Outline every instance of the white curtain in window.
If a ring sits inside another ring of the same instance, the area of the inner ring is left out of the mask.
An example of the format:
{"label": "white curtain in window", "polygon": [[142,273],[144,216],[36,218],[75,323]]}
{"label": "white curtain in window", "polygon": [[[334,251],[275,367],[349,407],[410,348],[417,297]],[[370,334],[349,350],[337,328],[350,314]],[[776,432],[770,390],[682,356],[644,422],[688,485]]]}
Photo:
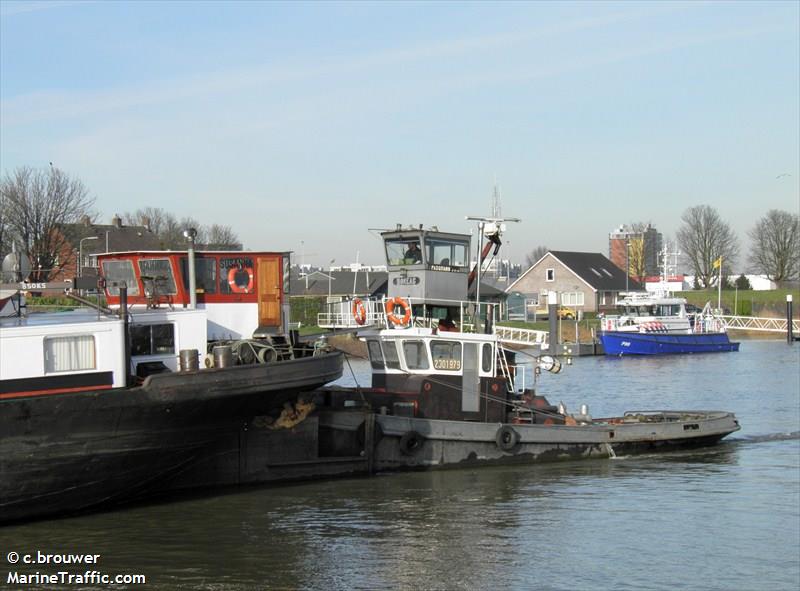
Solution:
{"label": "white curtain in window", "polygon": [[45,356],[47,372],[56,372],[92,369],[96,368],[94,335],[80,335],[78,336],[55,337],[45,338]]}

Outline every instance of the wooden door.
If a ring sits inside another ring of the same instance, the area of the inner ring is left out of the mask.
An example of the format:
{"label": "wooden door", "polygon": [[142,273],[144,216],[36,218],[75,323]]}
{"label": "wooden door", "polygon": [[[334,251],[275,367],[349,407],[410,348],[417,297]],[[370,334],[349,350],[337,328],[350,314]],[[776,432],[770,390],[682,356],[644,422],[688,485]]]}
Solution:
{"label": "wooden door", "polygon": [[257,261],[258,279],[258,300],[259,326],[281,327],[282,262],[281,257],[259,257]]}

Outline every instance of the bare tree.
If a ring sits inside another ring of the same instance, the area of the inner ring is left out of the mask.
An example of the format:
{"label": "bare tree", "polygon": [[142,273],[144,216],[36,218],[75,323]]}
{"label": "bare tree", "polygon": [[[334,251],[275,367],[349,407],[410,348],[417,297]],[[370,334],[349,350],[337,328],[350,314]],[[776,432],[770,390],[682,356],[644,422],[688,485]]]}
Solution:
{"label": "bare tree", "polygon": [[749,257],[751,265],[757,270],[767,275],[770,280],[778,282],[796,278],[800,269],[800,216],[785,211],[772,209],[750,230],[749,235],[752,241],[752,250]]}
{"label": "bare tree", "polygon": [[241,250],[242,246],[237,236],[230,226],[225,225],[213,224],[205,229],[206,242],[205,245],[207,249],[214,250]]}
{"label": "bare tree", "polygon": [[702,288],[709,288],[717,276],[714,264],[721,256],[724,265],[729,269],[738,256],[738,244],[735,236],[727,223],[723,221],[715,209],[707,205],[701,205],[687,209],[681,217],[683,224],[678,230],[677,235],[678,244],[694,271],[696,284]]}
{"label": "bare tree", "polygon": [[28,167],[20,167],[0,180],[0,191],[7,219],[5,232],[12,234],[24,253],[31,261],[34,270],[32,274],[35,281],[44,281],[74,261],[75,253],[62,229],[64,225],[76,223],[85,216],[96,217],[91,210],[94,203],[82,181],[70,177],[61,170],[51,167],[46,170],[39,170]]}
{"label": "bare tree", "polygon": [[529,252],[526,256],[526,262],[529,268],[537,262],[546,254],[549,250],[547,246],[540,245],[535,248]]}
{"label": "bare tree", "polygon": [[173,216],[164,210],[160,208],[148,206],[137,210],[133,213],[127,212],[123,215],[123,220],[126,225],[141,226],[149,228],[151,232],[157,236],[161,235],[167,224],[167,220]]}
{"label": "bare tree", "polygon": [[8,208],[7,199],[4,192],[0,192],[0,262],[2,261],[3,257],[11,251],[11,240],[8,216],[7,212]]}

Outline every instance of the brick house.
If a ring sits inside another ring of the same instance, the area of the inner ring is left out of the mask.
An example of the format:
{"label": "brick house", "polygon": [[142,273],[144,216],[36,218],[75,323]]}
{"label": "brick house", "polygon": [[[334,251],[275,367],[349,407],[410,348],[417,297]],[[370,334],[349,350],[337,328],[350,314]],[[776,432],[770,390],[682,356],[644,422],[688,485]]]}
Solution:
{"label": "brick house", "polygon": [[640,285],[629,277],[606,257],[599,253],[570,252],[566,251],[549,251],[506,289],[507,294],[526,298],[526,308],[545,308],[548,304],[548,292],[555,292],[559,294],[559,304],[584,312],[602,312],[613,308],[621,292],[643,289]]}

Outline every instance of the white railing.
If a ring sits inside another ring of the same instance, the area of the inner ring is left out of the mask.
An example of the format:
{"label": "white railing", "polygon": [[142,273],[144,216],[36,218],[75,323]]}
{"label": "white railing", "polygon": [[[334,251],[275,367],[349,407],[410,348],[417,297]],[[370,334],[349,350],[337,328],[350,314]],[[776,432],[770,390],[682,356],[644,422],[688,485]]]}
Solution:
{"label": "white railing", "polygon": [[546,331],[500,326],[494,326],[494,334],[504,343],[527,346],[538,346],[543,349],[549,347],[548,338],[548,332]]}
{"label": "white railing", "polygon": [[[721,316],[720,318],[725,325],[727,330],[744,330],[787,333],[787,320],[785,319],[740,316]],[[792,321],[793,332],[797,333],[800,329],[800,323],[797,319]]]}
{"label": "white railing", "polygon": [[384,304],[381,300],[362,298],[362,303],[366,315],[364,324],[357,323],[353,312],[353,300],[346,300],[327,304],[327,312],[318,313],[317,318],[317,325],[322,328],[333,329],[358,328],[360,327],[384,324],[385,320]]}

